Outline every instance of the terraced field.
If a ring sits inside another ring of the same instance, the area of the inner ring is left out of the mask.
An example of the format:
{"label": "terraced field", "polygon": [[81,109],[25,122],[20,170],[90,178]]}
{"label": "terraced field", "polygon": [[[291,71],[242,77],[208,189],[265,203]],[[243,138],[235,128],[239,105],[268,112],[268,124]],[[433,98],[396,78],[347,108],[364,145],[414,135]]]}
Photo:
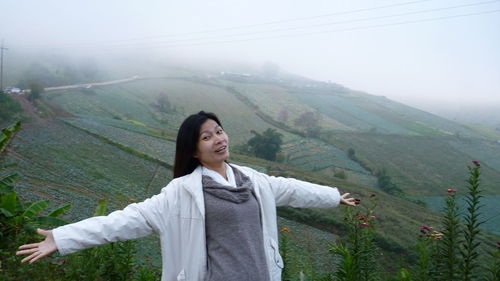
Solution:
{"label": "terraced field", "polygon": [[479,138],[485,138],[485,137],[470,129],[464,126],[434,115],[405,105],[388,99],[384,97],[375,96],[356,91],[352,91],[337,93],[334,91],[322,91],[310,89],[294,89],[289,92],[293,94],[301,101],[318,110],[327,116],[359,131],[374,131],[382,133],[420,135],[458,135]]}
{"label": "terraced field", "polygon": [[[255,104],[266,114],[272,117],[276,120],[283,122],[289,126],[294,127],[294,121],[300,117],[300,115],[306,112],[315,112],[316,109],[302,102],[294,96],[289,93],[287,89],[274,85],[243,83],[232,82],[224,80],[222,84],[233,87],[238,91],[247,97]],[[349,127],[323,114],[319,121],[319,126],[325,128],[337,130],[352,130]],[[287,120],[280,119],[280,112],[286,111]]]}
{"label": "terraced field", "polygon": [[9,166],[1,171],[3,175],[14,172],[20,173],[21,179],[16,185],[22,199],[29,200],[50,199],[51,201],[69,203],[74,206],[68,214],[73,218],[82,218],[92,215],[97,201],[101,199],[107,200],[111,210],[121,208],[131,201],[140,200],[157,193],[171,178],[171,172],[158,164],[134,156],[83,132],[66,125],[60,121],[46,121],[42,124],[28,124],[19,132],[6,153],[1,160],[1,164]]}
{"label": "terraced field", "polygon": [[321,141],[316,139],[298,139],[296,141],[285,143],[282,148],[286,155],[286,163],[287,163],[293,166],[300,167],[307,170],[318,171],[330,167],[337,167],[361,173],[368,173],[359,164],[348,158],[345,152]]}
{"label": "terraced field", "polygon": [[[64,118],[62,120],[74,126],[103,137],[110,140],[115,143],[122,145],[136,151],[146,154],[151,157],[170,164],[173,165],[175,154],[175,142],[167,140],[141,133],[137,133],[130,130],[131,125],[128,130],[117,127],[104,124],[93,120],[82,118]],[[134,127],[142,127],[136,125]]]}
{"label": "terraced field", "polygon": [[[450,145],[449,141],[455,142],[454,137],[418,137],[391,135],[372,134],[336,133],[331,136],[331,142],[344,149],[353,148],[358,156],[366,160],[367,164],[373,168],[385,168],[395,184],[409,194],[416,195],[441,195],[443,190],[463,186],[468,173],[467,166],[471,164],[471,160],[478,158],[467,154]],[[482,170],[483,189],[489,194],[495,195],[499,194],[500,173],[485,164]]]}
{"label": "terraced field", "polygon": [[500,172],[500,142],[496,141],[481,140],[473,139],[454,139],[449,142],[451,146],[458,150],[462,151],[466,153],[476,160],[477,160],[491,168],[495,169],[496,171]]}
{"label": "terraced field", "polygon": [[[137,146],[143,148],[143,152],[157,153],[154,149],[156,145],[169,147],[173,145],[160,139],[103,124],[96,121],[80,118],[66,118],[62,120],[56,119],[35,124],[28,124],[20,131],[6,153],[0,160],[0,164],[9,166],[1,171],[2,176],[16,171],[22,178],[15,184],[18,194],[25,200],[49,199],[54,206],[69,203],[73,206],[65,217],[69,222],[92,216],[97,200],[104,199],[108,202],[108,211],[119,209],[132,202],[140,201],[156,193],[171,180],[171,171],[159,165],[132,155],[94,137],[81,130],[74,128],[76,126],[125,145],[130,145],[138,141],[142,143]],[[334,240],[334,235],[302,224],[281,218],[279,225],[292,230],[289,255],[296,274],[304,267],[303,255],[308,254],[317,271],[327,271],[331,265],[331,260],[324,245]],[[137,257],[142,263],[147,262],[159,265],[161,263],[157,237],[154,235],[140,240]],[[167,152],[158,158],[169,158]],[[148,139],[153,142],[145,144],[144,140]],[[260,170],[264,169],[256,165],[251,165]]]}
{"label": "terraced field", "polygon": [[374,130],[385,133],[409,134],[411,131],[389,120],[384,119],[360,107],[350,98],[338,95],[326,94],[316,94],[297,92],[293,92],[296,97],[302,102],[307,104],[312,107],[317,109],[324,114],[336,120],[349,127],[354,128],[357,130],[366,131]]}
{"label": "terraced field", "polygon": [[[300,137],[281,130],[265,122],[257,116],[249,108],[230,93],[216,86],[179,79],[152,79],[132,82],[122,85],[112,85],[95,89],[93,94],[89,94],[82,90],[48,93],[46,99],[50,102],[54,102],[66,110],[82,117],[77,119],[68,119],[74,124],[123,144],[136,150],[154,156],[159,155],[162,160],[173,159],[172,147],[163,151],[162,140],[146,136],[152,132],[148,127],[163,126],[175,131],[185,117],[187,112],[194,112],[202,108],[211,111],[217,112],[221,119],[232,143],[238,143],[247,142],[252,135],[251,130],[262,131],[268,128],[274,128],[283,135],[285,144],[282,150],[288,160],[288,164],[310,170],[320,170],[331,167],[339,167],[356,172],[365,172],[358,164],[347,158],[344,152],[332,146],[318,140],[304,140]],[[176,110],[161,117],[169,122],[158,122],[159,113],[155,113],[151,105],[160,92],[167,93],[170,103],[175,104]],[[144,122],[145,126],[135,125],[133,123],[115,119],[120,118]],[[143,135],[132,134],[129,132],[138,132]],[[125,103],[129,104],[122,107]]]}
{"label": "terraced field", "polygon": [[361,107],[375,114],[400,125],[410,130],[419,135],[458,135],[477,138],[485,138],[483,136],[465,126],[435,115],[388,99],[384,97],[379,97],[367,94],[360,93],[360,98],[356,99],[356,104]]}

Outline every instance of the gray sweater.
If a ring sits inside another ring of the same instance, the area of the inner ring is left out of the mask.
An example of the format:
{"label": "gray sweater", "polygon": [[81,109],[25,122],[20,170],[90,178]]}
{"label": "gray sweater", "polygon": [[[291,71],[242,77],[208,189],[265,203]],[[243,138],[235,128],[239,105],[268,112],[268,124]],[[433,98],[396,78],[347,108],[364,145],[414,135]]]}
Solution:
{"label": "gray sweater", "polygon": [[252,183],[249,178],[233,167],[237,188],[223,186],[208,176],[202,176],[205,205],[205,216],[207,251],[207,281],[269,281],[269,276],[265,256],[259,204],[254,195]]}

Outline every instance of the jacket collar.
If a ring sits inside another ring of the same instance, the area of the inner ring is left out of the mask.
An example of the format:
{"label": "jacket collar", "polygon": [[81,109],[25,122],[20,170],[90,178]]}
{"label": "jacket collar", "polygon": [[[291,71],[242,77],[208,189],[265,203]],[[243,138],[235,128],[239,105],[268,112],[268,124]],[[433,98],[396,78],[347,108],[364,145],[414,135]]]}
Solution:
{"label": "jacket collar", "polygon": [[[182,187],[187,190],[194,199],[195,203],[199,210],[203,218],[205,218],[205,211],[203,191],[202,180],[202,167],[200,164],[190,175],[186,175],[186,179]],[[255,185],[256,183],[251,175],[244,169],[246,168],[231,163],[229,165],[234,167],[238,169],[252,180],[254,184],[254,189],[255,194],[256,198],[260,205],[261,205],[260,191],[258,187]],[[262,206],[260,207],[262,212]]]}

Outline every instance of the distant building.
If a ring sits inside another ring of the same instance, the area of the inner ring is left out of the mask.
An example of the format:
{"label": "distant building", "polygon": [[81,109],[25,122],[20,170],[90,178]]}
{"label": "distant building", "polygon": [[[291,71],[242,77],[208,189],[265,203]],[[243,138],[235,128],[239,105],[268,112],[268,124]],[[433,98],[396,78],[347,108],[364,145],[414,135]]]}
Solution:
{"label": "distant building", "polygon": [[4,90],[5,93],[12,94],[22,94],[23,92],[20,88],[14,87],[6,87]]}
{"label": "distant building", "polygon": [[225,79],[237,81],[247,81],[251,79],[252,77],[252,75],[247,73],[243,73],[227,72],[220,72],[220,76],[225,78]]}

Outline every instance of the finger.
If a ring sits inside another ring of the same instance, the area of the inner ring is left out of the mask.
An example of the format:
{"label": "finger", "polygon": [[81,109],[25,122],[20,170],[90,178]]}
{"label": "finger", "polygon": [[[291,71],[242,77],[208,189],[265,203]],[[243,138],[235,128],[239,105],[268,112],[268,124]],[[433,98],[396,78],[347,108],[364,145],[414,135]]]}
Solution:
{"label": "finger", "polygon": [[49,234],[49,231],[42,229],[38,228],[37,231],[37,233],[41,235],[46,236]]}
{"label": "finger", "polygon": [[28,249],[30,250],[25,250],[16,252],[16,255],[25,255],[34,253],[39,250],[37,249]]}
{"label": "finger", "polygon": [[38,247],[40,243],[34,243],[32,244],[26,244],[19,247],[19,249],[29,249]]}
{"label": "finger", "polygon": [[349,193],[345,193],[340,197],[345,198],[351,194]]}
{"label": "finger", "polygon": [[40,253],[40,254],[35,257],[35,258],[30,261],[30,265],[31,264],[42,258],[46,256],[46,254]]}
{"label": "finger", "polygon": [[22,263],[29,261],[38,255],[38,252],[36,252],[30,255],[31,256],[25,257],[25,258],[21,260],[21,264]]}

